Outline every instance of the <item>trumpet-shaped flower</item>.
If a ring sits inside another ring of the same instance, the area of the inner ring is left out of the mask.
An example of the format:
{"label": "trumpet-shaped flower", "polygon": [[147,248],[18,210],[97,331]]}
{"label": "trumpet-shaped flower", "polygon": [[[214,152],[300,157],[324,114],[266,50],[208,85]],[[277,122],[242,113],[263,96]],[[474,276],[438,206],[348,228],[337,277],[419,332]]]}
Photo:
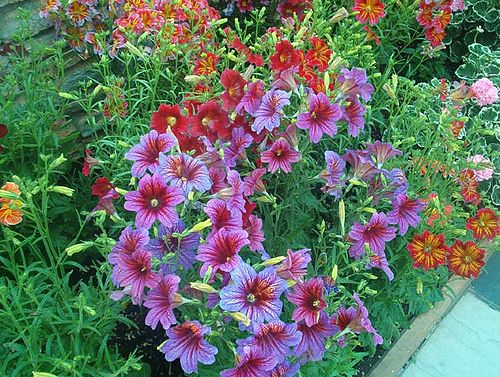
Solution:
{"label": "trumpet-shaped flower", "polygon": [[295,284],[293,291],[287,294],[288,300],[296,305],[296,307],[292,314],[292,319],[298,322],[298,321],[305,320],[306,325],[310,327],[318,323],[322,311],[326,308],[327,304],[323,297],[324,285],[322,278],[318,277],[296,285]]}
{"label": "trumpet-shaped flower", "polygon": [[325,94],[320,92],[316,96],[314,93],[310,93],[309,98],[309,112],[305,113],[299,114],[297,122],[297,127],[303,129],[308,129],[310,138],[313,143],[318,143],[324,133],[331,137],[337,133],[336,122],[341,118],[342,113],[338,104],[332,104],[329,99]]}
{"label": "trumpet-shaped flower", "polygon": [[280,138],[274,142],[270,149],[261,153],[261,161],[270,164],[268,168],[271,173],[275,173],[279,168],[285,173],[291,172],[291,164],[300,160],[300,153],[292,148],[288,142],[284,138]]}
{"label": "trumpet-shaped flower", "polygon": [[254,122],[250,128],[259,135],[264,129],[271,131],[280,125],[282,111],[283,107],[290,104],[290,94],[281,90],[271,90],[264,95],[261,103],[257,111],[253,114],[255,118]]}
{"label": "trumpet-shaped flower", "polygon": [[169,327],[177,323],[173,310],[175,307],[179,306],[181,302],[176,302],[175,295],[178,290],[178,285],[180,281],[180,277],[173,275],[167,275],[160,278],[156,287],[150,290],[147,294],[144,302],[144,306],[149,309],[148,313],[145,320],[146,325],[151,326],[154,331],[160,321],[165,330],[169,329]]}

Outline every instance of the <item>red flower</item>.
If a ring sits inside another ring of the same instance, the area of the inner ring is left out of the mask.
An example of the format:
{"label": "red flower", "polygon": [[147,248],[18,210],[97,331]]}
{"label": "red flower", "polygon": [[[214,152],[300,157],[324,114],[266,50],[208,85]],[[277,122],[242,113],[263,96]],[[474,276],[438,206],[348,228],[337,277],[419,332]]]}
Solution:
{"label": "red flower", "polygon": [[209,75],[217,71],[216,66],[220,58],[211,52],[201,54],[201,58],[196,61],[195,66],[194,73],[201,75]]}
{"label": "red flower", "polygon": [[455,138],[458,138],[462,129],[464,128],[465,122],[463,121],[457,120],[453,120],[455,121],[451,121],[451,123],[450,127],[453,134]]}
{"label": "red flower", "polygon": [[421,1],[419,5],[419,10],[417,14],[417,20],[419,24],[425,28],[432,26],[433,16],[433,11],[436,6],[436,3],[432,2],[428,4],[427,4],[423,1]]}
{"label": "red flower", "polygon": [[442,42],[445,36],[445,32],[436,28],[437,27],[431,26],[425,32],[426,39],[430,41],[432,47],[436,47],[442,44]]}
{"label": "red flower", "polygon": [[440,265],[444,265],[446,262],[446,253],[448,249],[445,243],[445,239],[444,234],[435,235],[426,230],[420,235],[415,235],[411,243],[406,246],[414,262],[412,267],[416,268],[423,267],[425,271],[431,268],[436,268]]}
{"label": "red flower", "polygon": [[370,41],[375,41],[375,42],[378,47],[381,43],[380,39],[378,37],[368,25],[364,25],[363,29],[367,32],[367,36],[366,39]]}
{"label": "red flower", "polygon": [[433,25],[436,29],[436,30],[444,32],[444,30],[451,20],[451,11],[449,10],[445,10],[433,18],[432,23],[432,27]]}
{"label": "red flower", "polygon": [[91,158],[91,153],[90,149],[85,149],[85,154],[84,163],[82,168],[82,172],[84,176],[88,176],[92,167],[97,165],[101,162],[100,161],[92,157]]}
{"label": "red flower", "polygon": [[8,133],[8,129],[6,125],[4,124],[0,124],[0,138],[4,138]]}
{"label": "red flower", "polygon": [[357,11],[356,19],[361,23],[365,23],[369,21],[371,25],[378,23],[385,15],[384,8],[384,4],[379,0],[355,0],[354,4],[353,11]]}
{"label": "red flower", "polygon": [[151,124],[151,128],[155,130],[159,133],[165,133],[169,126],[176,137],[180,133],[186,133],[188,126],[188,118],[182,115],[179,105],[170,105],[160,104],[158,110],[152,114]]}
{"label": "red flower", "polygon": [[276,9],[280,15],[281,18],[286,18],[293,17],[295,13],[300,21],[303,20],[305,16],[304,11],[312,8],[312,0],[297,1],[299,0],[282,0],[278,5]]}
{"label": "red flower", "polygon": [[312,66],[316,66],[321,73],[326,70],[328,66],[328,63],[333,52],[329,49],[324,41],[317,37],[312,37],[310,40],[313,46],[313,48],[307,51],[306,56],[307,63]]}
{"label": "red flower", "polygon": [[480,203],[481,199],[480,195],[477,191],[478,186],[477,183],[474,185],[468,185],[462,188],[461,192],[460,193],[465,202],[476,206]]}
{"label": "red flower", "polygon": [[[109,180],[108,178],[104,177],[99,177],[91,187],[91,194],[100,198],[104,197],[109,191],[115,187]],[[118,199],[119,195],[118,193],[114,193],[113,198],[114,199]]]}
{"label": "red flower", "polygon": [[457,275],[469,278],[472,276],[477,278],[481,270],[481,268],[484,264],[484,259],[485,251],[478,248],[477,244],[471,241],[468,241],[464,244],[461,240],[456,240],[454,244],[449,248],[448,259],[448,266],[449,270]]}
{"label": "red flower", "polygon": [[207,136],[210,141],[214,142],[218,138],[229,140],[231,136],[231,129],[229,126],[229,120],[227,112],[221,109],[221,108],[217,100],[211,100],[198,107],[198,112],[192,119],[192,125],[191,134],[194,136]]}
{"label": "red flower", "polygon": [[244,88],[246,81],[237,70],[229,70],[227,69],[222,72],[221,77],[221,83],[225,90],[220,97],[222,101],[222,105],[223,109],[228,110],[233,110],[239,103],[244,94]]}
{"label": "red flower", "polygon": [[465,228],[473,232],[473,237],[477,239],[485,239],[491,240],[500,234],[499,217],[495,213],[493,209],[487,208],[482,208],[477,212],[476,216],[468,219]]}
{"label": "red flower", "polygon": [[276,71],[282,71],[294,66],[299,66],[301,61],[299,52],[293,48],[292,44],[288,40],[283,40],[275,44],[275,52],[270,58],[271,64],[271,68]]}

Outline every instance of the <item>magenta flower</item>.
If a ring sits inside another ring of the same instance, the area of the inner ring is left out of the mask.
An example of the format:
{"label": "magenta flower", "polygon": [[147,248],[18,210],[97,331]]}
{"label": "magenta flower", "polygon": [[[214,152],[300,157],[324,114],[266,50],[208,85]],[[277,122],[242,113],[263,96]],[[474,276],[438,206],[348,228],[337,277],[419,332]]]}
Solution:
{"label": "magenta flower", "polygon": [[277,360],[282,360],[288,356],[291,355],[290,348],[295,346],[300,342],[302,335],[301,333],[297,331],[297,324],[287,324],[278,320],[277,320],[264,324],[257,324],[254,326],[253,335],[246,339],[236,341],[239,347],[246,346],[260,349],[265,355],[274,355]]}
{"label": "magenta flower", "polygon": [[397,224],[399,227],[399,234],[404,235],[407,233],[409,226],[415,227],[419,224],[421,219],[418,214],[426,205],[418,199],[411,199],[404,194],[394,196],[392,203],[393,209],[387,213],[387,217],[389,224]]}
{"label": "magenta flower", "polygon": [[365,120],[364,116],[367,109],[360,103],[356,97],[352,96],[347,99],[349,103],[348,105],[342,108],[342,119],[348,123],[348,135],[353,137],[357,137],[359,135],[360,131],[364,129],[365,124]]}
{"label": "magenta flower", "polygon": [[151,288],[155,288],[158,281],[158,276],[151,269],[151,256],[146,250],[138,250],[130,255],[123,253],[117,255],[116,260],[116,264],[114,268],[113,274],[116,281],[119,286],[124,287],[131,286],[131,295],[134,297],[141,297],[145,286]]}
{"label": "magenta flower", "polygon": [[212,183],[212,186],[210,192],[212,194],[216,194],[223,189],[227,187],[226,176],[226,172],[224,169],[215,167],[211,167],[210,169],[209,167],[209,176]]}
{"label": "magenta flower", "polygon": [[117,243],[116,243],[111,252],[108,256],[108,260],[110,264],[116,264],[116,256],[122,253],[129,255],[136,251],[140,249],[144,249],[149,244],[150,240],[147,230],[143,229],[133,230],[131,226],[127,226],[122,232]]}
{"label": "magenta flower", "polygon": [[374,91],[374,87],[368,83],[366,72],[364,69],[357,68],[353,67],[351,71],[343,67],[341,70],[341,74],[338,76],[337,81],[340,85],[340,90],[347,96],[359,95],[364,101],[369,101]]}
{"label": "magenta flower", "polygon": [[253,114],[255,118],[254,122],[250,128],[259,135],[263,129],[271,131],[280,125],[282,112],[283,107],[290,104],[290,94],[281,90],[271,90],[265,94],[257,111]]}
{"label": "magenta flower", "polygon": [[281,138],[274,142],[270,149],[261,153],[261,161],[269,164],[268,168],[271,173],[275,173],[279,168],[285,173],[289,173],[291,170],[291,163],[299,162],[300,158],[300,153],[294,150],[286,140]]}
{"label": "magenta flower", "polygon": [[126,210],[137,212],[135,223],[138,228],[144,228],[149,229],[156,219],[166,226],[170,226],[179,220],[175,210],[175,206],[183,202],[184,198],[182,190],[177,187],[167,186],[163,179],[158,175],[151,176],[146,174],[139,182],[137,191],[128,192],[125,196],[126,201],[124,207]]}
{"label": "magenta flower", "polygon": [[201,325],[198,321],[187,321],[174,327],[168,328],[167,333],[168,339],[160,349],[165,355],[165,359],[171,362],[180,357],[181,368],[188,374],[198,372],[198,362],[207,365],[215,363],[215,356],[218,352],[217,348],[206,341],[204,337],[211,332],[210,327]]}
{"label": "magenta flower", "polygon": [[373,268],[377,268],[382,270],[387,276],[390,282],[394,279],[394,274],[391,270],[390,268],[384,252],[380,253],[382,254],[376,255],[377,254],[370,255],[370,259],[369,263],[364,267],[368,269]]}
{"label": "magenta flower", "polygon": [[259,108],[265,93],[264,90],[264,83],[260,80],[246,84],[248,89],[236,107],[236,112],[241,115],[243,114],[243,109],[249,113],[253,117]]}
{"label": "magenta flower", "polygon": [[[178,222],[170,226],[160,225],[158,229],[158,237],[151,240],[148,246],[154,256],[161,261],[165,255],[171,253],[175,254],[177,262],[185,269],[191,268],[195,261],[196,256],[195,252],[200,242],[200,234],[197,232],[193,232],[182,238],[173,237],[173,233],[182,233],[186,228],[185,224],[181,219]],[[177,266],[173,266],[175,271],[176,267]]]}
{"label": "magenta flower", "polygon": [[151,130],[148,134],[141,136],[140,143],[134,146],[125,154],[125,158],[134,162],[131,171],[133,176],[140,177],[148,170],[152,173],[154,173],[159,165],[159,158],[161,153],[165,153],[171,150],[171,148],[177,144],[177,140],[174,135],[168,132],[166,133],[160,134],[155,130]]}
{"label": "magenta flower", "polygon": [[278,89],[286,91],[292,91],[296,89],[297,85],[295,78],[295,73],[299,72],[297,67],[293,66],[280,72],[279,76],[272,85],[272,89]]}
{"label": "magenta flower", "polygon": [[245,263],[242,263],[231,272],[231,279],[233,283],[223,288],[220,293],[221,300],[220,307],[224,310],[234,312],[240,312],[246,315],[254,324],[279,319],[282,309],[283,304],[280,300],[280,296],[287,288],[286,282],[277,276],[276,271],[273,267],[269,267],[258,273],[250,266]]}
{"label": "magenta flower", "polygon": [[327,305],[323,297],[324,284],[321,278],[317,277],[296,285],[294,286],[293,291],[288,293],[287,297],[290,302],[296,305],[296,307],[292,314],[292,319],[297,322],[304,320],[307,326],[312,326],[318,323],[320,313],[325,309]]}
{"label": "magenta flower", "polygon": [[297,330],[302,333],[302,338],[300,342],[295,348],[294,353],[297,356],[301,356],[306,360],[318,361],[322,359],[325,351],[325,347],[326,339],[338,333],[338,328],[331,320],[325,312],[320,312],[318,322],[312,326],[309,326],[303,321],[297,324]]}
{"label": "magenta flower", "polygon": [[244,181],[243,185],[244,189],[244,195],[248,196],[252,195],[255,191],[260,192],[265,192],[265,185],[261,177],[266,173],[266,168],[257,168],[259,169],[252,170],[249,175],[244,177]]}
{"label": "magenta flower", "polygon": [[340,330],[344,330],[348,328],[354,333],[358,334],[364,332],[372,333],[375,345],[383,344],[383,339],[373,327],[368,315],[368,311],[359,297],[355,292],[353,297],[357,304],[357,308],[352,307],[346,308],[342,306],[332,318],[335,325],[339,326]]}
{"label": "magenta flower", "polygon": [[471,85],[470,90],[472,94],[475,98],[480,106],[484,106],[489,105],[495,103],[498,99],[498,91],[495,87],[492,81],[487,78],[482,78]]}
{"label": "magenta flower", "polygon": [[294,364],[290,364],[290,362],[286,360],[281,363],[271,370],[270,375],[269,377],[295,377],[298,372],[300,368],[300,364],[296,363]]}
{"label": "magenta flower", "polygon": [[225,370],[220,373],[221,377],[261,377],[268,376],[270,371],[277,365],[277,361],[273,354],[266,354],[259,349],[248,347],[238,347],[237,363],[235,368]]}
{"label": "magenta flower", "polygon": [[246,133],[242,127],[237,128],[233,128],[232,132],[231,143],[229,147],[224,148],[224,160],[227,166],[232,168],[236,166],[238,159],[244,158],[245,154],[245,149],[249,147],[252,143],[253,139],[251,135]]}
{"label": "magenta flower", "polygon": [[277,266],[277,273],[280,278],[287,280],[293,280],[297,282],[302,282],[304,277],[307,272],[307,266],[311,261],[311,257],[309,253],[310,249],[302,249],[297,251],[293,251],[288,248],[286,259]]}
{"label": "magenta flower", "polygon": [[377,255],[383,255],[385,248],[385,243],[395,238],[396,232],[394,228],[388,226],[389,223],[387,217],[384,213],[374,213],[367,224],[363,225],[358,222],[354,223],[349,234],[349,240],[353,243],[349,250],[349,256],[359,259],[366,251],[365,244],[368,244],[373,253]]}
{"label": "magenta flower", "polygon": [[230,211],[235,212],[233,211],[245,212],[245,200],[243,196],[244,190],[243,181],[242,181],[239,173],[235,170],[229,170],[227,173],[227,181],[231,187],[219,191],[218,196],[227,202],[227,206]]}
{"label": "magenta flower", "polygon": [[145,299],[144,304],[145,307],[150,309],[145,320],[146,325],[151,326],[154,331],[160,321],[165,330],[169,329],[172,325],[177,323],[173,310],[173,309],[181,304],[181,301],[175,299],[175,295],[178,290],[178,285],[180,281],[180,277],[173,275],[167,275],[161,277],[156,287],[148,292]]}
{"label": "magenta flower", "polygon": [[212,199],[207,202],[204,211],[209,217],[211,221],[212,225],[212,232],[215,232],[224,227],[227,230],[241,230],[243,226],[242,213],[239,211],[234,211],[232,212],[229,210],[226,202],[220,199]]}
{"label": "magenta flower", "polygon": [[367,144],[367,149],[374,157],[378,168],[380,169],[387,160],[393,157],[402,155],[402,152],[400,150],[396,149],[389,143],[383,143],[377,140],[372,144]]}
{"label": "magenta flower", "polygon": [[234,269],[241,263],[241,259],[238,253],[244,245],[249,244],[248,236],[246,232],[242,230],[236,231],[229,231],[224,228],[222,228],[211,236],[206,243],[199,246],[196,259],[204,263],[203,264],[200,270],[200,275],[204,276],[208,269],[208,267],[212,267],[212,277],[219,270],[226,272],[230,272]]}
{"label": "magenta flower", "polygon": [[298,116],[297,123],[297,127],[303,129],[308,129],[310,140],[314,143],[318,143],[324,133],[331,137],[337,133],[336,122],[341,118],[342,113],[338,104],[332,104],[327,96],[321,92],[316,95],[312,91],[309,95],[309,112],[300,114]]}
{"label": "magenta flower", "polygon": [[119,196],[115,188],[111,188],[107,193],[100,197],[96,207],[91,211],[94,212],[101,210],[106,211],[104,212],[110,216],[117,216],[117,212],[115,207],[114,206],[114,200],[116,200]]}
{"label": "magenta flower", "polygon": [[210,190],[212,184],[209,175],[207,167],[199,160],[183,153],[178,155],[168,155],[170,156],[161,155],[159,161],[159,167],[156,172],[165,179],[165,182],[169,182],[173,186],[181,187],[186,197],[193,188],[203,193],[204,192]]}
{"label": "magenta flower", "polygon": [[360,180],[368,181],[380,172],[378,168],[373,164],[367,151],[357,150],[346,150],[346,151],[342,158],[350,164],[352,168],[352,174],[353,178]]}
{"label": "magenta flower", "polygon": [[326,170],[320,174],[320,177],[326,181],[322,191],[326,192],[334,196],[338,199],[340,197],[341,191],[345,184],[344,180],[342,178],[345,168],[345,162],[337,153],[330,151],[326,151],[325,154],[326,166]]}
{"label": "magenta flower", "polygon": [[264,233],[262,230],[262,220],[257,217],[258,216],[253,215],[249,215],[247,224],[244,230],[248,233],[249,245],[249,249],[252,251],[256,251],[260,252],[264,251],[264,248],[261,242],[265,241]]}

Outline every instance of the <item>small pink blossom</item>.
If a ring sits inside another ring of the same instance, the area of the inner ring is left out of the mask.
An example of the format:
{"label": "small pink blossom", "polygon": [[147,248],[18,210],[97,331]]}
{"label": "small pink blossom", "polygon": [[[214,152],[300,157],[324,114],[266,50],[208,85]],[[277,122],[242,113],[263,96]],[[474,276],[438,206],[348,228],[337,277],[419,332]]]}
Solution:
{"label": "small pink blossom", "polygon": [[482,78],[474,83],[470,88],[471,92],[476,99],[479,105],[483,106],[492,104],[498,100],[498,91],[494,86],[492,81],[486,78]]}

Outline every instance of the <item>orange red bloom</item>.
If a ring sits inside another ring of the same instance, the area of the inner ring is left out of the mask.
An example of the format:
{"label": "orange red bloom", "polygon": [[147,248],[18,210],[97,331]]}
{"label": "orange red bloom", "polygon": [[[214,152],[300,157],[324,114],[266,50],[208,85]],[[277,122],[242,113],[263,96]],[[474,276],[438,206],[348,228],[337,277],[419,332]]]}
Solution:
{"label": "orange red bloom", "polygon": [[448,266],[449,270],[457,275],[469,278],[472,276],[477,278],[484,263],[484,259],[485,251],[481,249],[472,241],[468,241],[464,243],[457,239],[454,244],[449,248],[448,257]]}
{"label": "orange red bloom", "polygon": [[473,232],[473,237],[477,239],[485,239],[491,240],[500,234],[499,216],[496,215],[493,209],[487,208],[482,208],[477,212],[476,216],[468,219],[465,227]]}
{"label": "orange red bloom", "polygon": [[[22,201],[18,199],[14,199],[2,197],[0,197],[0,224],[6,226],[10,226],[18,224],[22,221],[23,214],[20,209],[23,205]],[[8,191],[18,197],[21,193],[18,186],[12,182],[8,182],[2,186],[1,190]]]}
{"label": "orange red bloom", "polygon": [[436,268],[440,265],[444,265],[446,262],[446,254],[448,249],[445,243],[445,239],[444,234],[435,235],[426,230],[421,235],[415,235],[411,243],[407,245],[407,250],[409,251],[410,255],[414,262],[412,267],[416,268],[423,267],[425,271],[431,268]]}
{"label": "orange red bloom", "polygon": [[306,54],[306,58],[309,65],[318,67],[318,69],[321,73],[327,69],[329,60],[331,59],[332,52],[323,40],[317,37],[311,37],[310,40],[314,48],[308,50]]}
{"label": "orange red bloom", "polygon": [[385,17],[384,7],[384,3],[379,0],[355,0],[353,9],[351,10],[359,12],[357,13],[356,18],[359,22],[364,23],[368,22],[373,25],[379,22],[381,18]]}
{"label": "orange red bloom", "polygon": [[201,58],[196,61],[194,72],[195,74],[204,75],[209,75],[217,71],[216,66],[219,60],[219,58],[214,54],[210,52],[202,54]]}

